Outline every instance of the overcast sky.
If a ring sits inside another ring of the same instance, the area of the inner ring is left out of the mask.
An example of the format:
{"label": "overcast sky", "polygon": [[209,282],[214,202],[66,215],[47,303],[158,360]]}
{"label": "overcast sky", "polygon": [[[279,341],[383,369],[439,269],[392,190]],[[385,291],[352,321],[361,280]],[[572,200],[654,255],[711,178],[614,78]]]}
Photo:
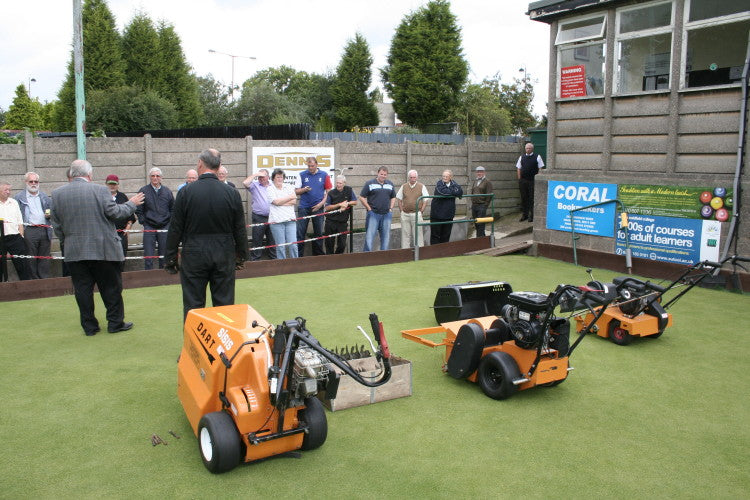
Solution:
{"label": "overcast sky", "polygon": [[[163,20],[173,24],[180,37],[187,60],[198,76],[210,74],[229,85],[232,77],[232,58],[225,55],[209,53],[209,49],[239,56],[253,56],[255,60],[238,57],[234,59],[234,80],[237,85],[261,69],[285,65],[308,72],[321,73],[335,70],[346,42],[359,30],[368,41],[373,58],[373,84],[382,87],[377,69],[384,66],[393,34],[405,15],[426,4],[428,0],[150,0],[107,0],[120,32],[138,11],[145,13],[155,22]],[[504,83],[522,75],[524,66],[535,83],[534,114],[546,114],[549,28],[546,24],[530,21],[525,13],[529,4],[528,0],[453,0],[450,5],[462,30],[464,54],[470,66],[470,81],[478,82],[499,72]],[[2,67],[0,74],[0,107],[7,111],[15,94],[15,88],[22,83],[28,86],[32,77],[31,95],[43,101],[53,101],[64,79],[72,42],[72,0],[9,0],[3,2],[0,24],[0,40]]]}

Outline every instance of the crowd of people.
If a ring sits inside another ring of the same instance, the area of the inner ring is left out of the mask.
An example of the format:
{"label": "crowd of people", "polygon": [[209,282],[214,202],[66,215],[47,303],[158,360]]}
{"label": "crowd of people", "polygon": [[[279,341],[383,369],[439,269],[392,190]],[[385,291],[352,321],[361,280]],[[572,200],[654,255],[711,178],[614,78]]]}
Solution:
{"label": "crowd of people", "polygon": [[[401,249],[427,244],[415,231],[425,222],[424,213],[429,205],[430,245],[450,241],[457,200],[465,195],[463,187],[454,180],[452,171],[446,168],[432,190],[422,183],[416,170],[407,172],[407,181],[397,188],[390,179],[388,167],[380,166],[375,177],[365,182],[359,193],[349,186],[344,175],[337,175],[334,183],[328,173],[319,168],[316,157],[307,157],[307,169],[294,176],[287,176],[281,168],[270,172],[263,168],[246,178],[240,186],[248,191],[251,201],[251,249],[248,260],[296,258],[304,255],[308,229],[312,225],[312,240],[309,245],[312,255],[337,254],[346,252],[352,211],[360,205],[366,210],[363,252],[375,250],[377,234],[380,250],[389,250],[393,209],[398,204],[401,221]],[[10,183],[0,184],[0,216],[4,221],[4,242],[8,254],[50,257],[52,233],[50,221],[53,199],[41,190],[39,175],[30,171],[24,176],[25,188],[10,198]],[[128,250],[128,232],[137,220],[143,228],[143,253],[145,270],[164,267],[168,232],[174,219],[176,198],[189,186],[199,180],[199,170],[191,168],[186,173],[185,181],[174,192],[162,183],[162,171],[156,166],[149,171],[149,183],[139,189],[145,199],[129,217],[114,222],[124,256]],[[521,195],[522,220],[533,221],[534,177],[544,165],[541,157],[533,152],[533,144],[525,145],[526,152],[518,158],[516,167]],[[469,189],[471,218],[476,220],[486,218],[493,189],[483,166],[478,166]],[[20,280],[50,277],[50,259],[12,259]],[[119,176],[110,173],[105,182],[115,204],[125,204],[129,198],[119,190]],[[232,189],[236,186],[229,181],[226,167],[220,164],[215,173],[219,182]],[[477,237],[485,236],[485,223],[475,222]]]}
{"label": "crowd of people", "polygon": [[[246,260],[260,260],[265,250],[270,259],[294,258],[303,255],[309,221],[313,228],[312,255],[345,253],[352,211],[360,202],[366,211],[364,252],[374,250],[375,236],[379,236],[380,250],[389,250],[392,215],[396,202],[402,214],[401,235],[402,249],[424,244],[415,234],[416,222],[421,222],[429,199],[430,208],[431,245],[449,241],[458,199],[464,196],[463,188],[454,180],[452,170],[444,170],[431,195],[415,169],[407,172],[407,181],[396,190],[386,166],[379,166],[376,177],[365,182],[358,196],[342,174],[332,183],[328,173],[318,168],[316,157],[306,158],[307,170],[289,179],[282,169],[261,169],[244,180],[242,185],[251,194],[253,251],[249,253],[243,201],[222,164],[220,151],[208,148],[199,155],[196,169],[187,170],[185,182],[178,187],[176,196],[162,182],[162,171],[156,166],[149,171],[149,182],[130,198],[119,191],[119,176],[112,174],[106,176],[105,185],[95,184],[92,164],[85,160],[74,160],[67,173],[69,183],[56,189],[50,197],[40,189],[40,175],[31,171],[24,176],[26,188],[11,198],[11,184],[0,180],[0,219],[2,223],[2,252],[9,253],[20,280],[48,278],[52,231],[59,239],[65,270],[71,277],[83,332],[90,337],[101,331],[94,311],[93,287],[98,287],[105,306],[108,332],[115,333],[130,330],[134,323],[125,321],[121,275],[128,246],[128,231],[136,220],[143,226],[144,269],[153,269],[155,261],[169,273],[179,273],[183,297],[183,313],[206,306],[206,288],[210,289],[213,307],[234,304],[235,272],[243,267]],[[533,178],[544,163],[528,143],[525,154],[518,158],[517,167],[524,219],[533,220]],[[483,166],[477,166],[471,186],[471,212],[478,236],[484,236],[484,222],[493,189]]]}

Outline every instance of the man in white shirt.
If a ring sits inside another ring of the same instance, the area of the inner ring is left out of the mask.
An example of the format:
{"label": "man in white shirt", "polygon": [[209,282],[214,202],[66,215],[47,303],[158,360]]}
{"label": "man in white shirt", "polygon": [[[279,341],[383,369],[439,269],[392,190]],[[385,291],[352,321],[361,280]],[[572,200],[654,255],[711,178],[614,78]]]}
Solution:
{"label": "man in white shirt", "polygon": [[[23,221],[20,209],[18,203],[14,198],[10,197],[11,189],[11,185],[7,182],[0,181],[0,218],[3,224],[3,234],[0,254],[2,259],[8,252],[12,255],[24,255],[27,251],[26,243],[23,237],[24,229]],[[17,273],[20,280],[26,280],[30,279],[30,269],[26,259],[20,258],[13,258],[12,260]]]}

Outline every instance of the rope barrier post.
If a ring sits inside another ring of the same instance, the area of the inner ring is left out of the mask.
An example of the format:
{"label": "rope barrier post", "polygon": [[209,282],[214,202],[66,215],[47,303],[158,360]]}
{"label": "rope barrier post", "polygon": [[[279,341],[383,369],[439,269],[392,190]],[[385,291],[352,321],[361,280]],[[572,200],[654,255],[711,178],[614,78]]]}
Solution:
{"label": "rope barrier post", "polygon": [[0,219],[0,282],[6,282],[9,280],[8,275],[7,265],[6,250],[4,240],[4,219]]}
{"label": "rope barrier post", "polygon": [[349,233],[349,251],[350,253],[354,253],[353,246],[354,235],[353,228],[353,211],[354,213],[353,207],[350,206],[349,209],[349,229],[348,227]]}

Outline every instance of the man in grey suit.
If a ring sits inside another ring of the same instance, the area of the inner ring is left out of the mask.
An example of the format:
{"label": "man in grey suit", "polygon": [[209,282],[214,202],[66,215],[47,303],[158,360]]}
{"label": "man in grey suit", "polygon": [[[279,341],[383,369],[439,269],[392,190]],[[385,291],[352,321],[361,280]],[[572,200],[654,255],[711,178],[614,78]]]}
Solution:
{"label": "man in grey suit", "polygon": [[115,203],[107,187],[91,182],[93,168],[89,162],[79,159],[72,162],[69,173],[70,183],[53,191],[51,217],[54,230],[64,248],[64,259],[69,268],[80,313],[80,322],[85,334],[90,337],[100,331],[99,323],[94,314],[93,287],[97,284],[107,312],[108,331],[112,333],[129,330],[134,323],[125,322],[120,264],[124,259],[121,243],[116,231],[114,222],[132,216],[137,206],[143,203],[144,195],[140,192],[123,204]]}

